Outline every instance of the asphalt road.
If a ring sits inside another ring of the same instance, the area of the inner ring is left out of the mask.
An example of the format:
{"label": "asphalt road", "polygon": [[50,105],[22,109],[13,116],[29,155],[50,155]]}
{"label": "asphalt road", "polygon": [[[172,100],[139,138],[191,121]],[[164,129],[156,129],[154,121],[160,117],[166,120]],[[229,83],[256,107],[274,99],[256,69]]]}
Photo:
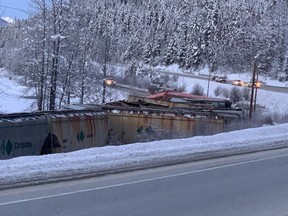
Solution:
{"label": "asphalt road", "polygon": [[207,216],[211,215],[216,216],[250,216],[281,216],[288,215],[288,149],[283,149],[258,153],[197,162],[166,167],[99,177],[95,178],[29,187],[0,191],[0,213],[4,216],[45,216],[52,215],[71,216],[96,215],[103,216],[107,215],[112,216],[154,216],[179,216]]}
{"label": "asphalt road", "polygon": [[[260,87],[261,89],[262,90],[275,92],[282,93],[288,93],[288,87],[271,86],[269,85],[263,85]],[[182,73],[181,74],[173,72],[165,71],[157,71],[164,74],[175,75],[185,77],[198,79],[207,80],[207,82],[209,78],[208,76],[204,76],[194,75]],[[232,85],[232,80],[228,80],[227,83]],[[214,82],[216,81],[212,81],[212,78],[211,77],[211,81]]]}

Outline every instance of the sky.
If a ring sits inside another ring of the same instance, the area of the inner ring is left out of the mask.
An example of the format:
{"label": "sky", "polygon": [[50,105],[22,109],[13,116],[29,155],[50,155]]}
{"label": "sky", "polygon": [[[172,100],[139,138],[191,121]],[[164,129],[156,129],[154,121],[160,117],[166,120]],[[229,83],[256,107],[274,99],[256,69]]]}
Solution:
{"label": "sky", "polygon": [[0,0],[0,17],[8,17],[12,18],[25,19],[28,17],[29,13],[29,0]]}
{"label": "sky", "polygon": [[[88,149],[67,153],[62,153],[40,156],[28,156],[15,158],[7,160],[0,160],[0,189],[6,187],[7,185],[28,184],[34,181],[45,181],[48,179],[62,178],[66,175],[74,176],[92,173],[114,172],[120,169],[131,169],[146,166],[153,166],[158,164],[179,162],[179,160],[184,160],[191,159],[191,154],[195,158],[199,158],[203,159],[215,155],[215,154],[225,156],[237,153],[270,148],[282,147],[288,145],[288,123],[270,126],[263,125],[262,127],[216,134],[211,136],[199,136],[183,139],[166,140],[143,143],[138,143],[120,146],[108,146]],[[0,69],[0,112],[8,113],[13,112],[29,111],[33,100],[29,99],[23,99],[23,95],[27,96],[32,95],[25,87],[18,84],[23,78],[14,76],[1,67]],[[272,111],[277,108],[288,112],[288,99],[287,94],[273,93],[259,89],[259,103],[263,104]],[[191,88],[191,83],[195,83],[196,80],[185,79],[180,79],[178,84],[182,85],[183,81]],[[281,85],[287,85],[273,80],[265,80],[268,84]],[[211,86],[211,92],[220,84],[212,81]],[[249,75],[241,78],[249,80]],[[228,85],[222,84],[228,87],[233,87],[232,85]]]}

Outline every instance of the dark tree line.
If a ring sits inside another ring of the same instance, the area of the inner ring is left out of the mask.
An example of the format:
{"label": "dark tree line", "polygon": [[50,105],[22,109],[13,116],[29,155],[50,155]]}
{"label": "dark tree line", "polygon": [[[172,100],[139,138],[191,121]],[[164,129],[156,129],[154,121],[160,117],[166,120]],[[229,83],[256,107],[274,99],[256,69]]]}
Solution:
{"label": "dark tree line", "polygon": [[260,72],[274,77],[279,73],[288,73],[288,0],[282,0],[144,0],[82,0],[30,0],[34,12],[26,21],[17,20],[14,25],[0,29],[0,65],[27,77],[30,85],[36,89],[39,110],[53,110],[64,104],[68,104],[77,98],[79,103],[90,102],[105,103],[107,93],[102,81],[111,71],[109,65],[117,63],[126,64],[141,63],[152,66],[177,64],[181,67],[187,69],[194,69],[205,66],[209,67],[210,71],[222,70],[241,73],[251,69],[252,60],[258,55]]}

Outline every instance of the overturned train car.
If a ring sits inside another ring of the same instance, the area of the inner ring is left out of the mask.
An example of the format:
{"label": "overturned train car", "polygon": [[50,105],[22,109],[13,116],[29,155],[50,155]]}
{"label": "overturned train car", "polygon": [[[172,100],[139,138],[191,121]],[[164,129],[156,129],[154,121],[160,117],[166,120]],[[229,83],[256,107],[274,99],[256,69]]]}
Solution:
{"label": "overturned train car", "polygon": [[224,123],[224,119],[216,116],[204,116],[200,114],[195,114],[195,112],[164,112],[161,110],[154,109],[150,110],[140,109],[142,110],[132,109],[130,110],[118,108],[117,112],[109,111],[109,118],[110,124],[109,139],[111,144],[119,142],[121,144],[127,144],[137,142],[143,142],[157,140],[192,137],[192,136],[203,135],[211,135],[223,131]]}
{"label": "overturned train car", "polygon": [[231,102],[227,100],[194,95],[178,92],[162,92],[157,94],[144,97],[134,96],[129,96],[128,100],[113,102],[101,107],[109,112],[110,130],[109,134],[111,139],[115,142],[119,141],[125,144],[129,143],[147,141],[189,137],[203,135],[211,135],[223,131],[226,123],[235,119],[239,120],[243,118],[243,110],[231,108]]}
{"label": "overturned train car", "polygon": [[6,159],[20,156],[37,155],[61,152],[68,152],[86,148],[102,146],[106,145],[109,131],[108,121],[108,117],[106,113],[101,111],[86,112],[64,111],[66,112],[40,113],[33,113],[29,114],[25,113],[17,114],[0,115],[0,159]]}
{"label": "overturned train car", "polygon": [[[35,113],[27,113],[0,115],[0,159],[7,159],[20,156],[48,154],[52,153],[69,152],[92,147],[99,147],[107,145],[117,145],[156,140],[190,137],[200,135],[209,135],[222,132],[225,126],[225,122],[231,119],[242,119],[242,110],[226,107],[226,102],[222,100],[213,100],[205,98],[191,98],[190,95],[171,93],[164,93],[150,97],[131,97],[126,101],[120,101],[103,105],[69,105],[69,107],[65,107],[66,111]],[[165,99],[154,98],[159,96]],[[218,106],[224,103],[225,107]]]}

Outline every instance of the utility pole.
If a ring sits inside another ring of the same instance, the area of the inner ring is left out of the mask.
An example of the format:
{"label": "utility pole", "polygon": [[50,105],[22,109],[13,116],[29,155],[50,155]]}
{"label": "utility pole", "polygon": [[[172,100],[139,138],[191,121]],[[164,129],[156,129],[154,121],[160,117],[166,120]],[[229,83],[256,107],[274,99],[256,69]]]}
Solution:
{"label": "utility pole", "polygon": [[256,65],[257,55],[254,59],[253,64],[253,70],[252,83],[251,90],[252,88],[251,93],[250,104],[249,119],[251,122],[253,109],[254,93],[255,81],[256,69]]}
{"label": "utility pole", "polygon": [[211,74],[211,70],[209,67],[209,73],[208,82],[207,93],[207,97],[209,97],[209,90],[210,86]]}
{"label": "utility pole", "polygon": [[254,104],[254,112],[256,112],[256,107],[257,103],[256,105],[257,98],[257,94],[259,86],[257,85],[258,83],[258,74],[259,76],[258,71],[256,67],[257,77],[256,76],[255,89],[256,87],[255,91]]}

